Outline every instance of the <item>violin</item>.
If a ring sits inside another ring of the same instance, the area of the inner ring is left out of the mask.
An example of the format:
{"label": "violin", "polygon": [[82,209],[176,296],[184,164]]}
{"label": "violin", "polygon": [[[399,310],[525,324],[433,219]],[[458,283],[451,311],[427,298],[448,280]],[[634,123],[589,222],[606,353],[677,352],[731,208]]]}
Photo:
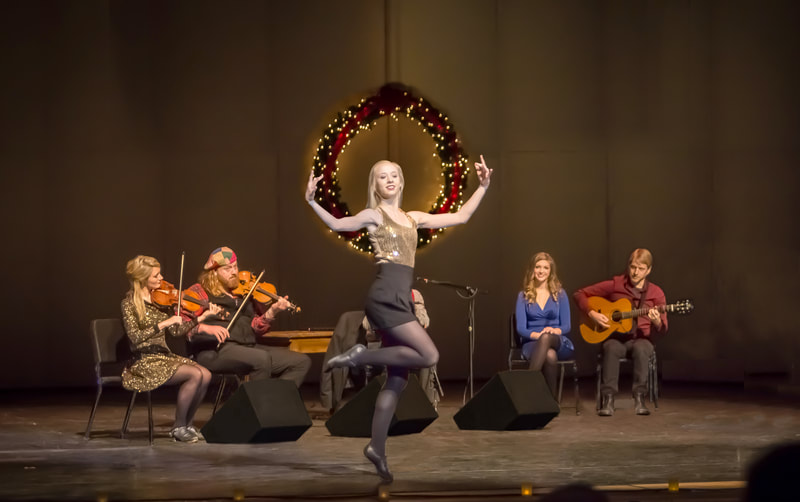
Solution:
{"label": "violin", "polygon": [[208,300],[201,298],[200,294],[193,290],[189,289],[183,291],[181,304],[182,308],[190,312],[196,316],[200,310],[207,309],[209,304]]}
{"label": "violin", "polygon": [[[177,305],[178,299],[178,291],[173,284],[163,279],[161,285],[155,290],[151,291],[151,302],[164,309],[173,308]],[[197,292],[191,289],[183,290],[181,297],[181,307],[195,316],[199,315],[202,311],[208,308],[209,304],[208,300],[201,298]]]}
{"label": "violin", "polygon": [[[256,284],[257,278],[251,271],[239,271],[238,275],[239,285],[231,292],[235,295],[243,296],[252,290],[252,296],[257,302],[267,305],[282,298],[278,295],[274,285],[266,282],[261,282]],[[301,312],[301,308],[290,302],[288,309],[293,313]]]}
{"label": "violin", "polygon": [[172,307],[176,305],[178,301],[178,294],[179,292],[172,283],[162,279],[161,283],[157,289],[151,291],[151,302],[161,307]]}
{"label": "violin", "polygon": [[156,305],[163,309],[170,308],[174,309],[174,315],[179,315],[179,310],[178,301],[180,290],[182,289],[183,273],[185,254],[183,251],[181,254],[180,279],[179,287],[176,289],[174,285],[162,278],[160,286],[151,292],[151,301]]}

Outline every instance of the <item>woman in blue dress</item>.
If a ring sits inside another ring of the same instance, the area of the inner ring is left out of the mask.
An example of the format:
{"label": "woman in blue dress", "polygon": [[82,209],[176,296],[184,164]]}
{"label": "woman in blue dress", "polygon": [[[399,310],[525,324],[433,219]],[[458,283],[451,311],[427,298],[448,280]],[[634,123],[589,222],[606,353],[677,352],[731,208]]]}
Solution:
{"label": "woman in blue dress", "polygon": [[515,309],[516,331],[522,342],[522,354],[529,362],[529,369],[542,371],[553,395],[556,396],[557,374],[557,361],[570,359],[574,353],[574,345],[567,335],[571,328],[569,303],[568,298],[557,276],[555,262],[547,252],[538,252],[531,258],[523,280],[523,288],[518,295]]}
{"label": "woman in blue dress", "polygon": [[367,229],[377,265],[377,275],[369,290],[365,307],[365,312],[370,325],[381,334],[383,345],[380,349],[367,349],[359,344],[342,354],[328,360],[326,368],[383,365],[387,366],[387,379],[377,398],[372,423],[371,438],[363,453],[375,466],[378,474],[386,481],[394,479],[386,461],[385,448],[388,431],[400,394],[405,386],[410,368],[428,368],[437,363],[439,355],[437,348],[415,316],[411,290],[417,240],[417,228],[441,228],[466,223],[479,205],[488,188],[492,171],[481,156],[481,162],[474,163],[481,184],[465,204],[455,213],[432,214],[420,211],[404,212],[400,207],[404,185],[402,170],[398,164],[386,160],[377,162],[370,171],[368,183],[368,206],[355,215],[336,218],[315,202],[314,197],[318,182],[323,178],[310,175],[305,195],[307,201],[318,216],[329,228],[337,232]]}

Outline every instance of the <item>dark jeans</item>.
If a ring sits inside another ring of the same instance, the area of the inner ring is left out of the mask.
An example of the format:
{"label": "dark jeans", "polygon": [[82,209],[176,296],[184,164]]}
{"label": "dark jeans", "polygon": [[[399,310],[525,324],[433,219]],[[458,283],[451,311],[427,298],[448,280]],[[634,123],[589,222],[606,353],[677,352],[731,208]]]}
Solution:
{"label": "dark jeans", "polygon": [[228,342],[222,345],[218,350],[208,350],[199,352],[196,356],[196,361],[212,372],[223,372],[236,373],[240,375],[249,375],[251,380],[268,379],[274,377],[281,379],[293,381],[299,387],[302,383],[311,365],[311,359],[305,354],[295,352],[285,348],[262,345],[246,346]]}
{"label": "dark jeans", "polygon": [[603,354],[601,389],[602,394],[614,394],[618,392],[620,359],[630,357],[633,362],[633,381],[632,390],[633,394],[646,393],[647,389],[648,367],[649,361],[654,351],[654,346],[649,340],[640,338],[623,342],[617,339],[610,338],[602,344]]}

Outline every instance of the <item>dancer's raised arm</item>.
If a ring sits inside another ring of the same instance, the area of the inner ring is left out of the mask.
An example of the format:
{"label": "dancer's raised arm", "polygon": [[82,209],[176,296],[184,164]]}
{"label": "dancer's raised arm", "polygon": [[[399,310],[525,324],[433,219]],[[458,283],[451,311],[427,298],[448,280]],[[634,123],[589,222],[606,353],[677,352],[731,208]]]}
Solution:
{"label": "dancer's raised arm", "polygon": [[376,210],[368,208],[361,211],[355,215],[338,218],[332,215],[318,204],[314,199],[314,195],[316,191],[318,182],[322,179],[322,176],[314,177],[313,170],[310,175],[305,195],[306,200],[317,215],[331,230],[338,232],[356,231],[365,228],[373,227],[379,223],[377,219],[379,216]]}
{"label": "dancer's raised arm", "polygon": [[466,223],[478,207],[488,188],[493,170],[488,168],[482,155],[480,155],[481,161],[475,163],[476,170],[480,183],[480,185],[464,205],[457,212],[453,213],[434,214],[418,211],[409,211],[408,213],[417,223],[418,227],[423,228],[443,228]]}

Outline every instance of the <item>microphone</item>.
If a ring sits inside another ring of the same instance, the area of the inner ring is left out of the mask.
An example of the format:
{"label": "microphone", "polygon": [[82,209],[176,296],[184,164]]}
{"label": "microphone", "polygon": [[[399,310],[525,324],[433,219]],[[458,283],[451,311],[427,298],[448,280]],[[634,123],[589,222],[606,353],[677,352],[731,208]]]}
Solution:
{"label": "microphone", "polygon": [[487,294],[489,291],[481,290],[475,287],[458,284],[451,282],[447,281],[443,281],[431,279],[425,277],[417,276],[416,281],[426,284],[446,286],[461,290],[467,291],[469,294],[473,295],[477,293]]}

